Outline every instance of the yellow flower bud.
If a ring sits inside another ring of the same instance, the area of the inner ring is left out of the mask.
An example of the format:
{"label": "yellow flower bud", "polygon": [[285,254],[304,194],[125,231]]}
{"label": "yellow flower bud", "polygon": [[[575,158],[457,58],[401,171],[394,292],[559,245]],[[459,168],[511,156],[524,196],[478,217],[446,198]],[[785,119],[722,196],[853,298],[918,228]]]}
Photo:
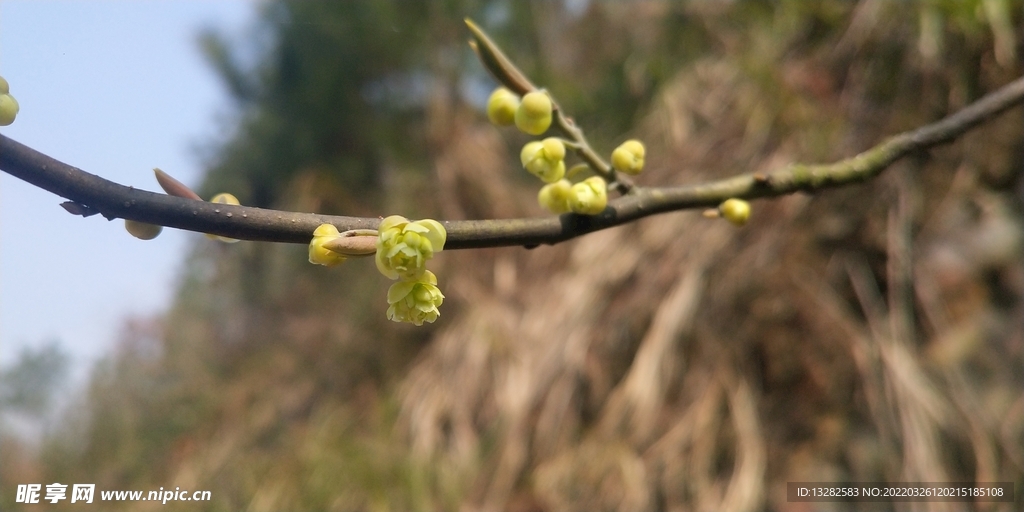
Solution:
{"label": "yellow flower bud", "polygon": [[718,208],[721,215],[734,225],[739,226],[745,225],[749,218],[751,211],[749,203],[743,200],[734,198],[724,201]]}
{"label": "yellow flower bud", "polygon": [[212,203],[225,204],[236,205],[240,205],[239,199],[233,195],[229,193],[219,193],[213,197],[210,201]]}
{"label": "yellow flower bud", "polygon": [[614,168],[619,171],[628,174],[634,175],[638,174],[643,170],[645,154],[645,149],[642,143],[637,140],[628,140],[622,144],[613,151],[611,161]]}
{"label": "yellow flower bud", "polygon": [[162,226],[125,219],[125,229],[133,236],[142,240],[151,240],[157,237],[162,231]]}
{"label": "yellow flower bud", "polygon": [[377,249],[375,259],[378,270],[387,277],[395,279],[415,280],[425,273],[425,262],[433,257],[434,252],[442,250],[446,239],[446,232],[442,224],[432,219],[410,221],[402,216],[394,215],[382,220],[378,228]]}
{"label": "yellow flower bud", "polygon": [[[210,200],[211,203],[235,205],[240,205],[239,199],[230,193],[219,193]],[[237,239],[210,234],[206,234],[206,238],[215,239],[225,243],[235,243],[240,241]]]}
{"label": "yellow flower bud", "polygon": [[518,129],[530,135],[539,135],[544,133],[551,125],[553,108],[551,100],[545,92],[541,91],[533,91],[524,95],[518,109],[515,111],[514,121]]}
{"label": "yellow flower bud", "polygon": [[550,137],[541,141],[544,151],[545,157],[551,160],[563,160],[566,152],[563,141],[555,137]]}
{"label": "yellow flower bud", "polygon": [[516,112],[520,105],[520,98],[507,88],[501,87],[492,92],[487,104],[487,113],[488,117],[493,124],[500,126],[508,126],[514,124]]}
{"label": "yellow flower bud", "polygon": [[7,81],[1,75],[0,78],[0,94],[8,94],[9,92],[9,85]]}
{"label": "yellow flower bud", "polygon": [[9,94],[3,93],[5,94],[0,94],[0,126],[7,126],[13,123],[20,109],[18,102]]}
{"label": "yellow flower bud", "polygon": [[562,214],[570,211],[569,202],[568,202],[572,185],[567,179],[562,179],[554,183],[548,184],[541,188],[538,194],[538,201],[543,207],[556,214]]}
{"label": "yellow flower bud", "polygon": [[564,162],[565,150],[563,142],[559,139],[551,137],[540,141],[528,142],[521,151],[521,161],[525,169],[547,183],[553,183],[563,178],[565,174],[565,166]]}
{"label": "yellow flower bud", "polygon": [[328,224],[321,224],[314,231],[312,240],[309,245],[308,253],[310,263],[328,266],[328,267],[337,265],[345,261],[346,257],[343,255],[325,248],[324,244],[342,236],[334,225]]}
{"label": "yellow flower bud", "polygon": [[436,277],[431,271],[424,271],[419,279],[402,281],[393,284],[388,290],[387,299],[389,306],[387,313],[387,318],[395,322],[407,322],[419,326],[425,323],[433,323],[439,316],[439,307],[443,302],[444,296],[436,285],[437,281]]}
{"label": "yellow flower bud", "polygon": [[607,205],[608,200],[607,195],[607,185],[603,178],[599,176],[594,176],[572,186],[569,193],[568,202],[571,211],[579,214],[596,215],[602,212]]}

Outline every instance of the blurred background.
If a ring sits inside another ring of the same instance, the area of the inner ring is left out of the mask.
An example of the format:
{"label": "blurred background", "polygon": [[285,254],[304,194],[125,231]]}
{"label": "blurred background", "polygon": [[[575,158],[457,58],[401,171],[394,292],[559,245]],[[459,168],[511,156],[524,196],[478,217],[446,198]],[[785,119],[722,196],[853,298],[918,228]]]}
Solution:
{"label": "blurred background", "polygon": [[[8,79],[23,110],[16,123],[0,128],[3,134],[59,159],[122,183],[149,190],[157,189],[151,169],[160,166],[188,183],[197,184],[205,173],[200,148],[229,136],[234,122],[229,94],[196,47],[196,33],[206,27],[239,34],[255,23],[256,11],[251,3],[236,1],[205,5],[195,2],[158,1],[149,3],[2,0],[0,4],[0,74]],[[71,224],[59,197],[0,172],[0,367],[13,365],[27,349],[26,357],[52,346],[67,355],[69,373],[65,386],[82,386],[90,367],[115,346],[118,333],[128,316],[158,315],[168,307],[176,293],[177,274],[194,234],[168,229],[156,245],[125,236],[121,224],[96,217]],[[59,237],[66,250],[39,250],[42,233]]]}
{"label": "blurred background", "polygon": [[[167,510],[963,510],[963,504],[930,503],[851,506],[786,502],[788,481],[1015,482],[1018,503],[974,505],[979,510],[1019,510],[1024,474],[1024,268],[1021,165],[1024,121],[1018,108],[942,148],[903,160],[868,184],[753,203],[753,220],[741,230],[691,211],[662,215],[551,247],[455,251],[439,254],[432,267],[447,298],[438,323],[418,328],[385,320],[387,282],[364,260],[328,269],[307,264],[305,247],[186,238],[165,310],[125,318],[109,349],[56,412],[52,403],[70,357],[61,345],[48,345],[2,360],[0,508],[19,510],[13,491],[18,483],[95,483],[98,490],[210,489],[212,502],[170,502]],[[890,135],[940,118],[1021,75],[1024,3],[1016,1],[536,2],[488,1],[447,2],[266,2],[245,4],[247,29],[212,24],[191,38],[226,99],[210,107],[208,135],[195,151],[201,172],[181,176],[205,197],[230,190],[246,205],[359,216],[402,214],[412,218],[472,219],[538,216],[535,181],[516,162],[526,136],[488,125],[481,108],[494,85],[467,47],[463,17],[477,19],[536,82],[549,88],[605,154],[626,138],[644,139],[649,153],[642,185],[687,184],[802,162],[828,162],[856,154]],[[4,72],[23,108],[16,125],[32,118],[5,60],[19,50],[9,36],[4,3]],[[118,178],[57,146],[36,148],[105,177]],[[61,230],[89,223],[114,233],[120,226],[64,216]],[[105,502],[103,509],[150,510],[161,504]],[[177,82],[172,101],[192,102],[191,89]],[[93,153],[118,153],[121,141],[112,137]],[[4,303],[30,292],[4,284]],[[35,437],[14,425],[39,416]],[[60,292],[59,280],[37,279]],[[140,247],[161,247],[166,235]]]}

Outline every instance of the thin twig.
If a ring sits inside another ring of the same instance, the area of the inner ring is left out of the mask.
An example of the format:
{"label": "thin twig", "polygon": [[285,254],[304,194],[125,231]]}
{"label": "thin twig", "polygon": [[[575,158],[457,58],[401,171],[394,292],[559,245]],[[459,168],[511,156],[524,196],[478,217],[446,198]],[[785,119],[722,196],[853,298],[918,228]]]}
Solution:
{"label": "thin twig", "polygon": [[[443,221],[448,237],[445,249],[456,249],[553,244],[659,213],[716,206],[728,198],[750,199],[781,196],[801,191],[810,192],[857,183],[876,176],[897,160],[911,153],[949,142],[974,127],[1024,101],[1024,78],[1019,78],[942,120],[892,137],[854,157],[830,164],[818,165],[796,164],[769,174],[746,174],[702,184],[672,187],[636,187],[631,194],[612,200],[604,212],[595,216],[567,214],[537,218]],[[333,223],[341,231],[376,228],[380,219],[332,216],[209,203],[138,190],[115,183],[58,161],[0,134],[0,169],[14,176],[97,211],[109,218],[121,218],[246,240],[308,244],[315,228],[322,223]]]}
{"label": "thin twig", "polygon": [[[539,90],[525,75],[504,53],[483,30],[467,17],[465,21],[473,37],[469,44],[483,65],[497,82],[520,96]],[[592,170],[609,184],[610,188],[623,195],[632,192],[634,185],[629,178],[619,173],[600,156],[592,147],[582,131],[560,106],[555,97],[548,91],[544,91],[553,103],[554,128],[572,141],[570,147]]]}
{"label": "thin twig", "polygon": [[601,157],[590,145],[582,131],[571,118],[567,117],[555,99],[551,97],[554,107],[554,126],[574,142],[569,146],[595,173],[605,179],[611,188],[624,195],[635,190],[635,186],[631,180],[623,174],[619,173],[606,162]]}

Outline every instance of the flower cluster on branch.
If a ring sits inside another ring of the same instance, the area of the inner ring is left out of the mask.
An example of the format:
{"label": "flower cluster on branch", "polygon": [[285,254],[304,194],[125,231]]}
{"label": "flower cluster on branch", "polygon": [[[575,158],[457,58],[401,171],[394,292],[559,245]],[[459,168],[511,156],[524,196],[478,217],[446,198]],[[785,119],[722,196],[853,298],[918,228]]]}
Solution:
{"label": "flower cluster on branch", "polygon": [[[333,266],[351,257],[375,255],[377,267],[385,275],[398,281],[388,292],[388,318],[418,325],[435,321],[444,296],[437,287],[437,277],[423,266],[438,250],[552,244],[654,214],[703,207],[705,216],[723,218],[738,226],[745,225],[752,212],[747,200],[843,186],[873,178],[903,156],[948,142],[989,119],[1024,102],[1024,78],[1017,79],[942,120],[890,138],[856,156],[835,163],[819,165],[794,164],[775,172],[746,174],[708,183],[670,187],[637,186],[629,179],[643,171],[647,151],[641,141],[627,140],[612,152],[608,163],[590,146],[579,127],[562,111],[549,92],[536,87],[524,76],[478,26],[466,20],[473,37],[471,45],[484,65],[500,84],[488,101],[487,116],[496,126],[514,126],[535,137],[556,130],[560,135],[526,143],[520,154],[522,166],[545,183],[537,194],[539,204],[558,215],[540,218],[463,221],[408,220],[403,217],[373,218],[342,217],[244,207],[228,193],[206,201],[159,169],[154,171],[165,195],[122,186],[63,163],[0,135],[0,170],[69,199],[61,205],[71,213],[84,216],[100,214],[109,219],[123,218],[130,233],[145,240],[155,238],[164,226],[206,233],[224,242],[251,240],[309,244],[310,262]],[[11,124],[20,110],[6,80],[0,77],[0,126]],[[567,169],[565,159],[571,151],[582,162]]]}

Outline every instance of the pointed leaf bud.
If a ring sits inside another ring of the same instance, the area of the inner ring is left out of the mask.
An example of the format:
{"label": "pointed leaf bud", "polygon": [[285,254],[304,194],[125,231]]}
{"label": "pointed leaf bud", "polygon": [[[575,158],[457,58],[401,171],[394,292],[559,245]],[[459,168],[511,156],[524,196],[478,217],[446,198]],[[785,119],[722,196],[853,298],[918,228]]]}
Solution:
{"label": "pointed leaf bud", "polygon": [[153,170],[157,180],[160,185],[168,195],[196,200],[202,200],[201,197],[188,187],[159,168],[154,168]]}
{"label": "pointed leaf bud", "polygon": [[471,47],[486,68],[498,82],[520,95],[535,89],[533,85],[511,61],[507,58],[493,41],[487,36],[485,32],[467,17],[465,21],[473,36],[474,40],[469,43]]}
{"label": "pointed leaf bud", "polygon": [[348,257],[359,257],[368,256],[376,253],[376,244],[379,234],[377,230],[367,229],[359,229],[342,232],[339,237],[322,243],[324,248]]}

